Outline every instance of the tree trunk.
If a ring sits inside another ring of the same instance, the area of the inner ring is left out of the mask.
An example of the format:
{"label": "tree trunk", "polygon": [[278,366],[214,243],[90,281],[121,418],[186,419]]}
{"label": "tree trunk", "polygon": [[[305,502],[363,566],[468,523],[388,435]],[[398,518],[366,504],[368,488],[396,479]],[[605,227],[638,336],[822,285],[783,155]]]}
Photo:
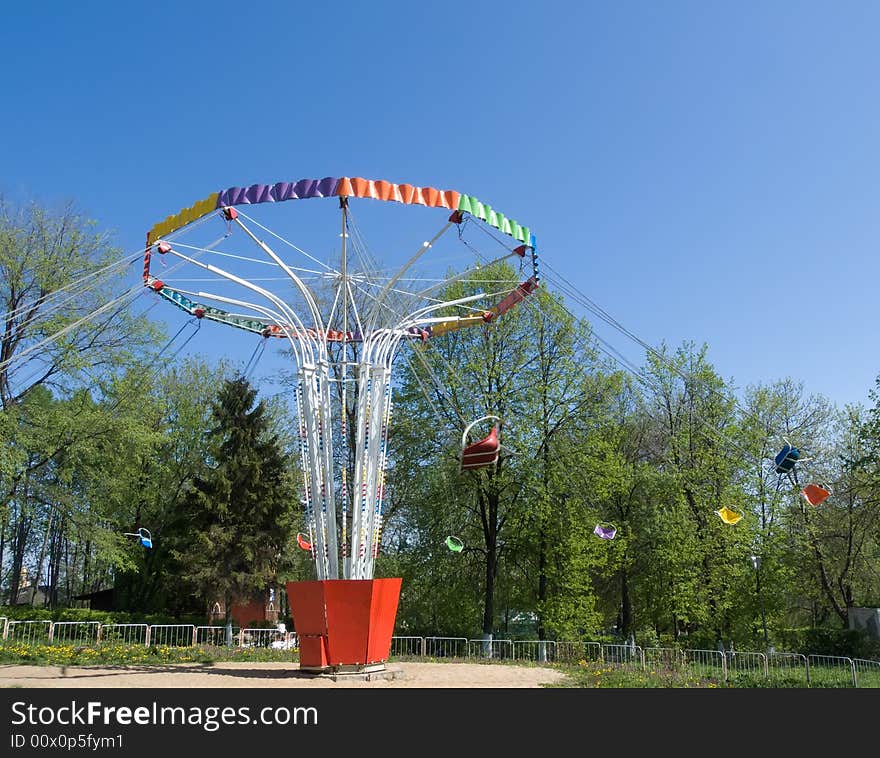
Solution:
{"label": "tree trunk", "polygon": [[628,638],[633,631],[632,627],[633,623],[632,606],[627,569],[623,569],[621,573],[621,632],[624,638]]}
{"label": "tree trunk", "polygon": [[[549,413],[547,363],[545,359],[545,353],[546,349],[544,323],[542,320],[538,336],[539,344],[539,354],[542,359],[542,419],[542,493],[545,498],[549,498],[549,484],[550,462],[549,454],[550,444]],[[543,608],[547,597],[548,589],[547,566],[547,551],[548,547],[545,502],[539,512],[538,557],[538,607]],[[546,632],[543,612],[539,612],[537,633],[540,640],[545,639]]]}
{"label": "tree trunk", "polygon": [[89,585],[90,579],[89,575],[90,567],[90,543],[87,538],[83,550],[83,564],[81,590],[81,594],[89,593]]}
{"label": "tree trunk", "polygon": [[49,606],[54,608],[58,606],[59,596],[59,584],[61,565],[61,556],[63,551],[65,523],[63,518],[58,521],[51,539],[49,554],[49,559],[47,583],[48,583],[47,594]]}
{"label": "tree trunk", "polygon": [[50,508],[44,536],[35,570],[35,575],[30,600],[30,605],[33,606],[35,601],[36,596],[39,589],[40,579],[42,575],[42,569],[53,521],[54,513]]}
{"label": "tree trunk", "polygon": [[483,634],[491,634],[493,630],[494,612],[494,600],[495,582],[498,567],[497,542],[497,534],[498,494],[490,493],[485,496],[486,509],[484,523],[486,550],[485,580],[483,626]]}
{"label": "tree trunk", "polygon": [[27,515],[27,507],[24,499],[20,504],[18,522],[14,533],[12,569],[12,574],[10,580],[9,604],[14,606],[17,602],[20,586],[21,574],[23,567],[27,541],[30,535],[31,517]]}
{"label": "tree trunk", "polygon": [[4,564],[4,558],[6,539],[6,530],[8,518],[8,511],[4,508],[2,522],[0,522],[0,588],[2,588],[2,568]]}

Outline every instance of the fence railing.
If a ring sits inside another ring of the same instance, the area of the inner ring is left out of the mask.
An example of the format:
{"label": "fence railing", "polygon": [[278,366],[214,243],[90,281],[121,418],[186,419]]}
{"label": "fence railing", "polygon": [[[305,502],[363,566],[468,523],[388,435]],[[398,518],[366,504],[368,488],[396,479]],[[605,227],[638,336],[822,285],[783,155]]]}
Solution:
{"label": "fence railing", "polygon": [[853,662],[856,675],[856,681],[855,686],[880,688],[880,661],[855,658]]}
{"label": "fence railing", "polygon": [[150,629],[149,625],[140,623],[113,623],[109,624],[102,624],[100,628],[100,638],[102,642],[108,643],[113,642],[124,645],[143,645],[148,646],[150,643]]}
{"label": "fence railing", "polygon": [[643,649],[643,662],[646,670],[654,670],[658,669],[670,671],[679,671],[686,665],[685,661],[684,650],[672,648],[648,647]]}
{"label": "fence railing", "polygon": [[49,643],[52,641],[52,633],[53,623],[50,621],[8,620],[5,626],[4,633],[4,640],[12,641],[30,645],[36,644]]}
{"label": "fence railing", "polygon": [[513,646],[512,651],[514,660],[532,661],[539,663],[551,663],[557,660],[556,641],[536,640],[518,640],[512,642]]}
{"label": "fence railing", "polygon": [[195,625],[170,624],[158,624],[149,626],[149,633],[150,645],[160,645],[172,647],[181,647],[194,645],[195,637]]}
{"label": "fence railing", "polygon": [[601,644],[601,662],[608,664],[623,667],[644,669],[644,662],[643,649],[637,645],[617,644]]}
{"label": "fence railing", "polygon": [[233,627],[229,632],[227,640],[227,628],[224,626],[196,626],[195,631],[196,635],[194,644],[215,647],[232,645],[240,631],[237,627]]}
{"label": "fence railing", "polygon": [[470,639],[468,643],[467,657],[472,658],[514,659],[514,645],[512,640],[498,639]]}
{"label": "fence railing", "polygon": [[809,661],[806,655],[798,653],[782,652],[773,652],[769,654],[768,663],[768,676],[772,679],[777,679],[798,678],[803,675],[805,683],[809,686],[810,680]]}
{"label": "fence railing", "polygon": [[294,633],[280,632],[276,629],[258,628],[245,628],[240,630],[238,639],[240,647],[250,647],[280,649],[292,649],[298,646],[296,642],[296,637]]}
{"label": "fence railing", "polygon": [[11,620],[0,616],[0,640],[28,645],[49,644],[71,644],[83,646],[90,644],[118,644],[128,646],[149,646],[154,645],[174,647],[210,646],[261,647],[279,649],[299,649],[296,633],[282,632],[275,628],[232,628],[232,634],[228,635],[226,626],[200,626],[176,624],[113,623],[35,620]]}
{"label": "fence railing", "polygon": [[564,663],[575,664],[581,661],[590,662],[602,661],[602,644],[597,642],[580,642],[558,641],[554,643],[555,655],[555,660],[560,663]]}
{"label": "fence railing", "polygon": [[444,637],[424,637],[423,654],[425,657],[466,658],[468,651],[468,638]]}
{"label": "fence railing", "polygon": [[426,657],[425,647],[426,639],[422,637],[412,636],[400,636],[396,637],[392,637],[390,652],[391,657]]}
{"label": "fence railing", "polygon": [[854,688],[858,686],[857,675],[854,660],[848,657],[817,655],[810,654],[808,658],[810,668],[811,686],[846,687],[851,683]]}
{"label": "fence railing", "polygon": [[769,678],[769,667],[767,657],[764,653],[756,652],[729,651],[725,654],[727,659],[726,664],[728,675],[732,674],[745,674],[758,677]]}
{"label": "fence railing", "polygon": [[728,672],[726,660],[726,655],[722,652],[717,650],[693,649],[682,650],[685,667],[699,675],[707,677],[720,676],[724,681],[728,681]]}
{"label": "fence railing", "polygon": [[72,643],[82,645],[95,643],[100,641],[101,626],[100,622],[81,622],[72,621],[68,622],[52,622],[51,637],[52,641],[58,643]]}
{"label": "fence railing", "polygon": [[[880,688],[880,660],[784,652],[729,651],[651,647],[583,641],[547,640],[469,639],[464,637],[418,636],[395,636],[391,638],[390,658],[426,658],[491,659],[553,664],[600,663],[633,670],[686,672],[699,676],[727,681],[743,676],[769,680],[802,679],[807,687],[857,687]],[[8,619],[0,616],[0,636],[4,644],[36,645],[49,644],[117,644],[131,646],[176,646],[251,647],[284,650],[298,650],[297,634],[272,628],[232,628],[231,635],[225,626],[199,626],[178,624],[114,623]]]}

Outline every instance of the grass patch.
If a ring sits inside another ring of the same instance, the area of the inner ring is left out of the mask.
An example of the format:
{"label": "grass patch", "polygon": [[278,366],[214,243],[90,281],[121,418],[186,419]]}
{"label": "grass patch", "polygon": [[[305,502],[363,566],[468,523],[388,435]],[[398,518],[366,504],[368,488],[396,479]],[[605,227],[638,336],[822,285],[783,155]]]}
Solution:
{"label": "grass patch", "polygon": [[676,670],[657,668],[644,670],[613,667],[600,662],[582,661],[574,665],[565,665],[556,667],[566,676],[561,682],[542,685],[546,688],[716,688],[725,686],[723,682],[685,670]]}
{"label": "grass patch", "polygon": [[134,646],[114,643],[83,645],[63,644],[46,644],[26,645],[15,643],[0,644],[0,664],[52,665],[124,665],[131,666],[182,663],[203,663],[208,664],[218,661],[267,662],[298,661],[298,652],[289,650],[275,650],[268,648],[222,648],[170,646],[166,645]]}
{"label": "grass patch", "polygon": [[[726,682],[722,674],[690,669],[686,666],[673,669],[661,667],[649,668],[645,670],[611,666],[598,662],[582,661],[574,665],[562,665],[555,667],[566,676],[561,682],[543,685],[548,688],[769,688],[777,689],[790,688],[852,688],[852,680],[838,671],[811,671],[811,682],[807,682],[805,676],[792,672],[774,672],[768,677],[752,672],[731,672]],[[859,688],[872,686],[869,677],[859,679]]]}

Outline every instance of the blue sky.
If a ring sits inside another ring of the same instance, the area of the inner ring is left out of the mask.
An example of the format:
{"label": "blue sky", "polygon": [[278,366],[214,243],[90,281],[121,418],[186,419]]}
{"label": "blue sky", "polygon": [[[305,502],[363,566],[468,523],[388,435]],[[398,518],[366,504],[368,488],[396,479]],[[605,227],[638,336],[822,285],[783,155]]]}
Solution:
{"label": "blue sky", "polygon": [[[867,401],[880,367],[875,294],[878,280],[878,92],[880,5],[869,2],[477,2],[459,5],[423,2],[220,2],[48,3],[6,9],[0,29],[4,112],[0,124],[0,192],[53,205],[72,199],[127,252],[137,251],[152,224],[216,190],[235,185],[346,175],[454,189],[476,196],[532,228],[546,263],[647,343],[708,342],[710,361],[739,386],[790,377],[839,404]],[[596,325],[601,335],[638,363],[643,351],[623,334]],[[199,347],[221,356],[231,345],[219,337]],[[172,328],[181,324],[177,313],[167,313]]]}

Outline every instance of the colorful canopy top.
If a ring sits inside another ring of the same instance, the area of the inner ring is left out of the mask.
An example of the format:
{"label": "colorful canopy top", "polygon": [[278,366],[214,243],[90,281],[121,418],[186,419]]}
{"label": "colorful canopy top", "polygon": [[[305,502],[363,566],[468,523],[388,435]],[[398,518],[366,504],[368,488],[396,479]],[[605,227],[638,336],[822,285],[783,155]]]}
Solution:
{"label": "colorful canopy top", "polygon": [[496,211],[476,198],[453,190],[440,190],[430,187],[418,187],[408,184],[397,184],[381,180],[370,180],[358,177],[326,177],[322,179],[303,179],[293,182],[281,182],[273,184],[256,184],[245,187],[233,187],[215,193],[154,225],[147,235],[147,245],[216,210],[231,206],[334,196],[371,198],[379,200],[446,208],[468,214],[480,219],[522,243],[535,249],[535,239],[528,228]]}
{"label": "colorful canopy top", "polygon": [[[476,198],[453,190],[446,190],[353,177],[326,177],[322,179],[301,179],[297,181],[234,187],[214,193],[154,225],[147,235],[143,272],[144,285],[152,289],[165,299],[197,318],[220,322],[264,336],[285,337],[290,331],[283,326],[235,316],[223,310],[195,302],[150,273],[152,247],[158,242],[157,251],[164,254],[172,248],[162,238],[211,213],[239,205],[279,202],[302,199],[330,197],[357,197],[451,209],[450,222],[461,223],[465,214],[470,214],[522,243],[512,251],[525,258],[527,248],[531,250],[532,274],[493,308],[481,315],[440,322],[424,327],[411,327],[408,331],[411,337],[423,340],[465,327],[488,322],[507,311],[539,287],[537,241],[528,228],[498,212]],[[313,335],[332,341],[360,341],[363,336],[355,332],[328,331],[325,335]]]}

